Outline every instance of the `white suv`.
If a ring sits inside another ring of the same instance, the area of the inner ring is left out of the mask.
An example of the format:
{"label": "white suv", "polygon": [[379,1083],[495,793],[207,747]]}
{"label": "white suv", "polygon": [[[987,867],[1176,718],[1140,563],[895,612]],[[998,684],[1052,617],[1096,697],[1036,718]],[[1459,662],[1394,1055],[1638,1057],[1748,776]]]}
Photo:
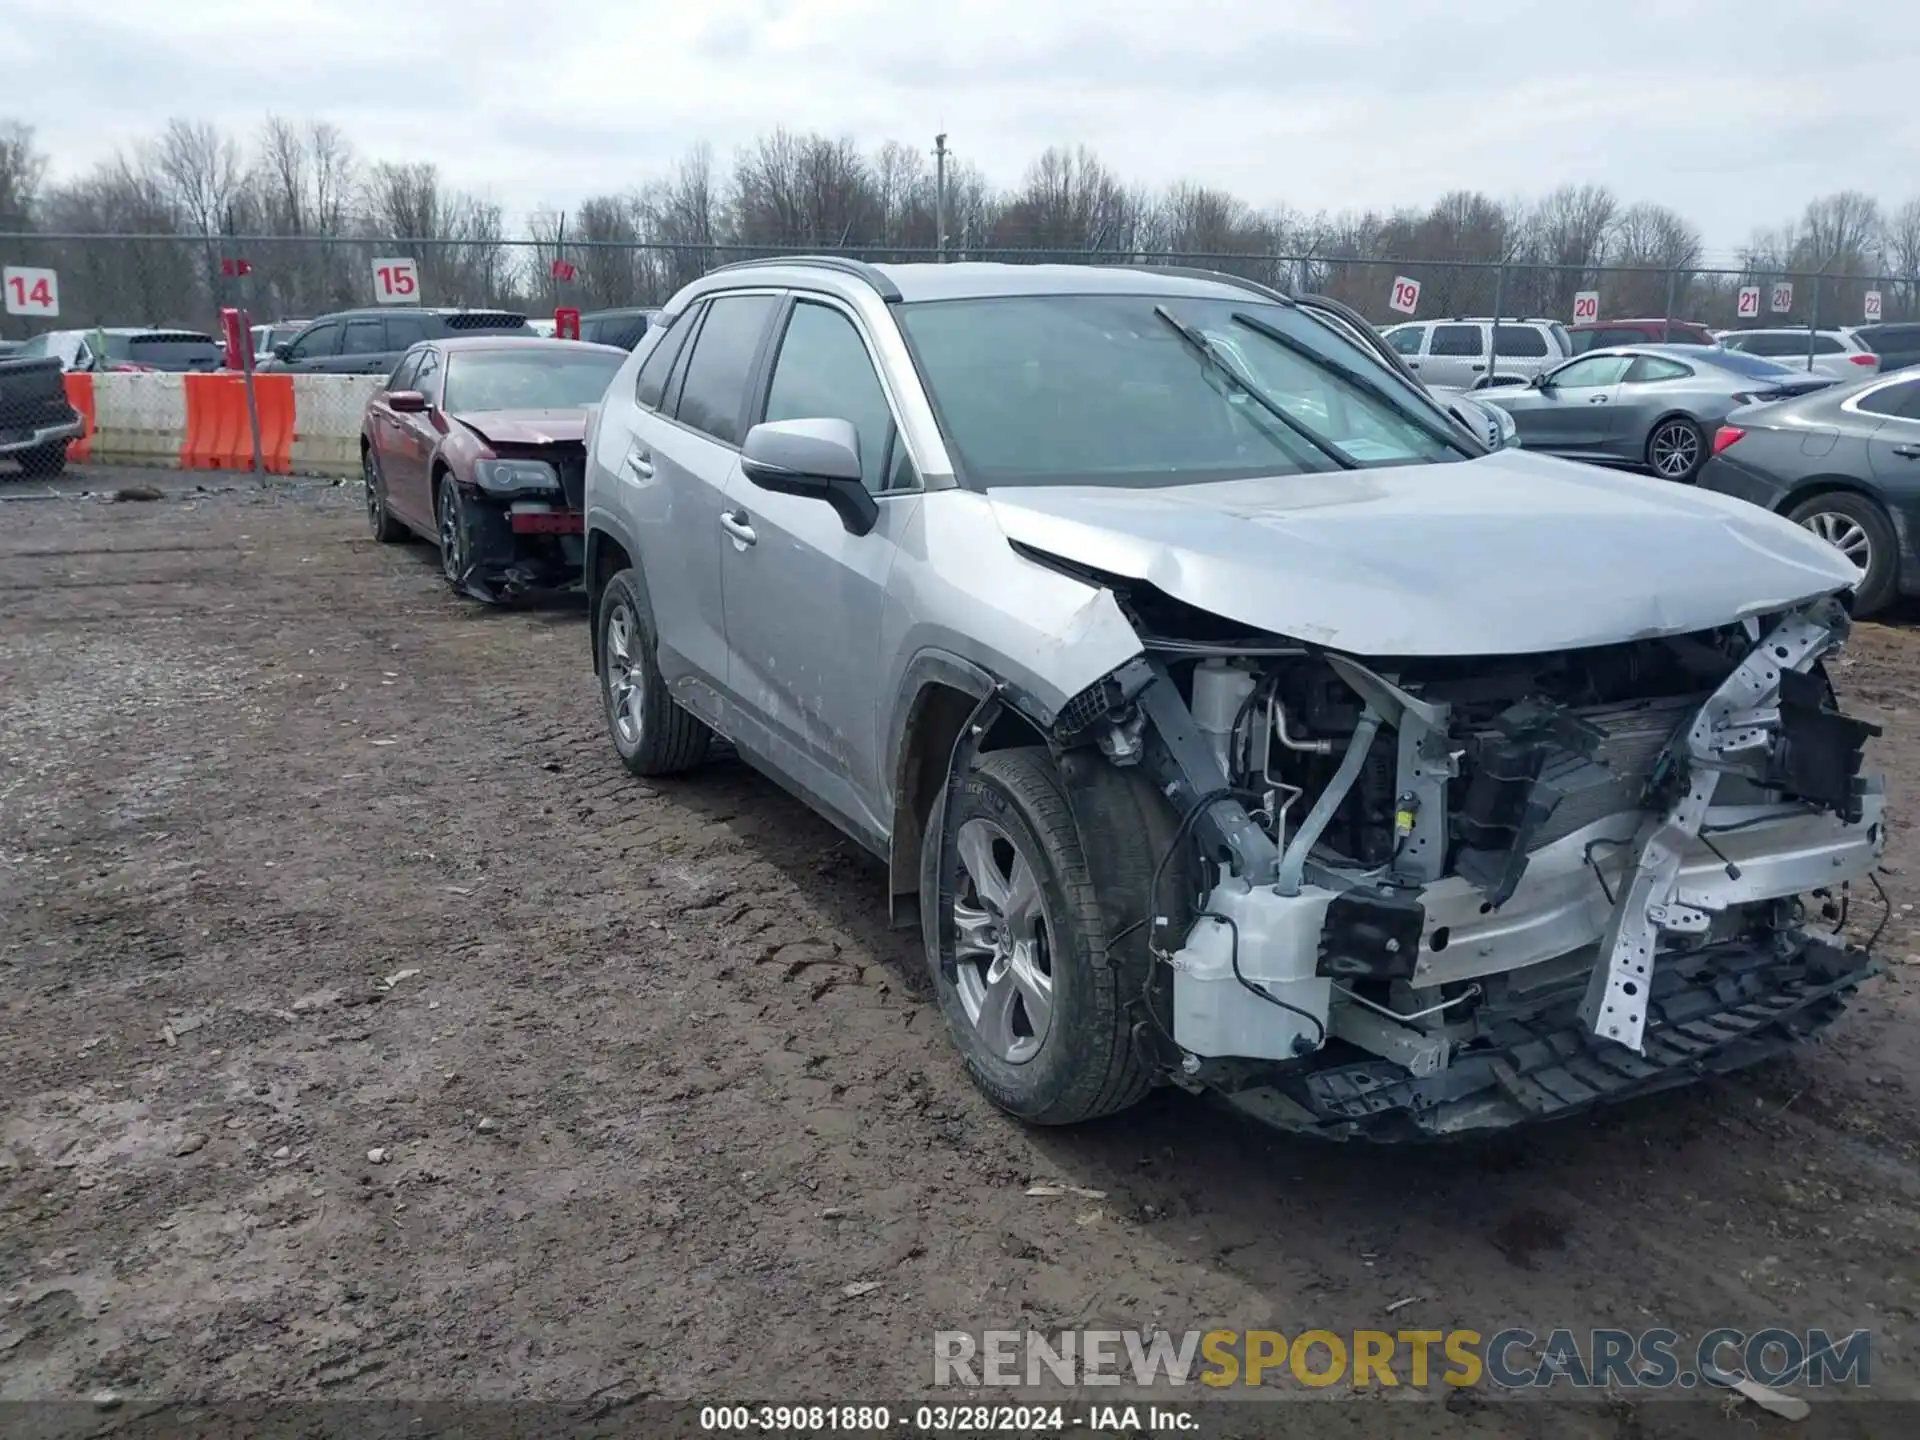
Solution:
{"label": "white suv", "polygon": [[1489,340],[1495,325],[1490,318],[1457,317],[1449,320],[1415,321],[1387,328],[1383,336],[1430,389],[1461,391],[1501,384],[1522,384],[1573,355],[1570,333],[1558,321],[1504,317],[1499,323],[1497,366],[1489,376]]}
{"label": "white suv", "polygon": [[1784,327],[1721,332],[1720,341],[1726,347],[1773,360],[1791,368],[1809,370],[1845,381],[1866,379],[1880,372],[1880,359],[1874,350],[1849,330],[1825,329],[1812,333],[1811,362],[1809,366],[1809,330],[1805,327]]}

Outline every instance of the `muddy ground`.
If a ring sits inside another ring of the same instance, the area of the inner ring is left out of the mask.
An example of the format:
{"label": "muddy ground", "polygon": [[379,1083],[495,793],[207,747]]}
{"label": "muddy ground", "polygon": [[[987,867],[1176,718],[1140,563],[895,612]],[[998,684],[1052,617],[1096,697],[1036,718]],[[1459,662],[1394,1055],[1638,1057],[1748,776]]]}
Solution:
{"label": "muddy ground", "polygon": [[[447,595],[425,546],[378,547],[366,536],[356,485],[206,493],[176,475],[158,501],[114,503],[76,493],[128,477],[72,478],[65,498],[0,503],[0,1399],[228,1396],[899,1398],[925,1392],[935,1329],[1037,1326],[1303,1328],[1872,1327],[1875,1390],[1920,1395],[1920,920],[1913,807],[1920,787],[1920,635],[1899,626],[1862,626],[1838,678],[1851,708],[1888,726],[1876,754],[1893,787],[1886,969],[1823,1047],[1750,1075],[1483,1146],[1378,1152],[1278,1138],[1172,1092],[1119,1119],[1064,1133],[1026,1129],[993,1111],[966,1082],[929,1000],[915,944],[888,928],[881,869],[777,789],[731,762],[667,785],[630,780],[604,738],[578,605],[495,613]],[[1431,1404],[1433,1434],[1506,1433],[1491,1409]],[[1037,1181],[1106,1192],[1028,1197]]]}

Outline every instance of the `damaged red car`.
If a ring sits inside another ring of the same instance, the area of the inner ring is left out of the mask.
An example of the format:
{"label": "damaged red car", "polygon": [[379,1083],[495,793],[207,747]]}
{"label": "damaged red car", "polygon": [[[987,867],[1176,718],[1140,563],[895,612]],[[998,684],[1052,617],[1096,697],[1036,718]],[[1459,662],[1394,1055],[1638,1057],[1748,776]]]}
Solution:
{"label": "damaged red car", "polygon": [[372,533],[381,543],[396,543],[415,533],[435,539],[440,549],[443,574],[454,592],[495,603],[528,592],[568,588],[581,580],[583,549],[584,434],[590,407],[597,404],[628,353],[613,346],[498,336],[477,336],[419,344],[409,350],[365,409],[361,443],[367,510]]}

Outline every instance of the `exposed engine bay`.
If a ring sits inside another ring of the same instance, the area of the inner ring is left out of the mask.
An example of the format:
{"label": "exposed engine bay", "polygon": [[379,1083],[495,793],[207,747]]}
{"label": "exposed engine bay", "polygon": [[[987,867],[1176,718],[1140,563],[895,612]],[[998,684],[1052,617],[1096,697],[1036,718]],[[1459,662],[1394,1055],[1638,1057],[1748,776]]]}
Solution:
{"label": "exposed engine bay", "polygon": [[1848,616],[1834,597],[1718,629],[1554,654],[1366,661],[1283,637],[1250,635],[1140,584],[1120,596],[1146,652],[1071,703],[1053,728],[1060,747],[1096,746],[1114,766],[1141,767],[1181,820],[1147,905],[1152,973],[1135,1035],[1176,1083],[1217,1092],[1265,1121],[1335,1136],[1436,1137],[1548,1117],[1762,1060],[1823,1027],[1872,968],[1869,953],[1841,938],[1851,882],[1871,878],[1884,844],[1882,785],[1862,772],[1862,749],[1878,728],[1840,713],[1824,667],[1846,641]]}

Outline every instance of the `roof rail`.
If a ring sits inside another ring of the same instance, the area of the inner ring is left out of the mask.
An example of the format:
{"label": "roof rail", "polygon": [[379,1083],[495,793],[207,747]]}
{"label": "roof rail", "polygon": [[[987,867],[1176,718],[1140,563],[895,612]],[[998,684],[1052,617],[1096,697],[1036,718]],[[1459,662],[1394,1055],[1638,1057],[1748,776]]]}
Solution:
{"label": "roof rail", "polygon": [[1292,297],[1284,291],[1235,274],[1198,267],[1160,265],[1148,263],[1129,262],[1119,268],[1215,282],[1234,286],[1282,303],[1292,303]]}
{"label": "roof rail", "polygon": [[885,303],[900,303],[903,297],[897,286],[872,264],[842,256],[820,255],[778,255],[728,262],[707,273],[717,273],[756,266],[783,265],[829,269],[861,279],[874,289]]}

